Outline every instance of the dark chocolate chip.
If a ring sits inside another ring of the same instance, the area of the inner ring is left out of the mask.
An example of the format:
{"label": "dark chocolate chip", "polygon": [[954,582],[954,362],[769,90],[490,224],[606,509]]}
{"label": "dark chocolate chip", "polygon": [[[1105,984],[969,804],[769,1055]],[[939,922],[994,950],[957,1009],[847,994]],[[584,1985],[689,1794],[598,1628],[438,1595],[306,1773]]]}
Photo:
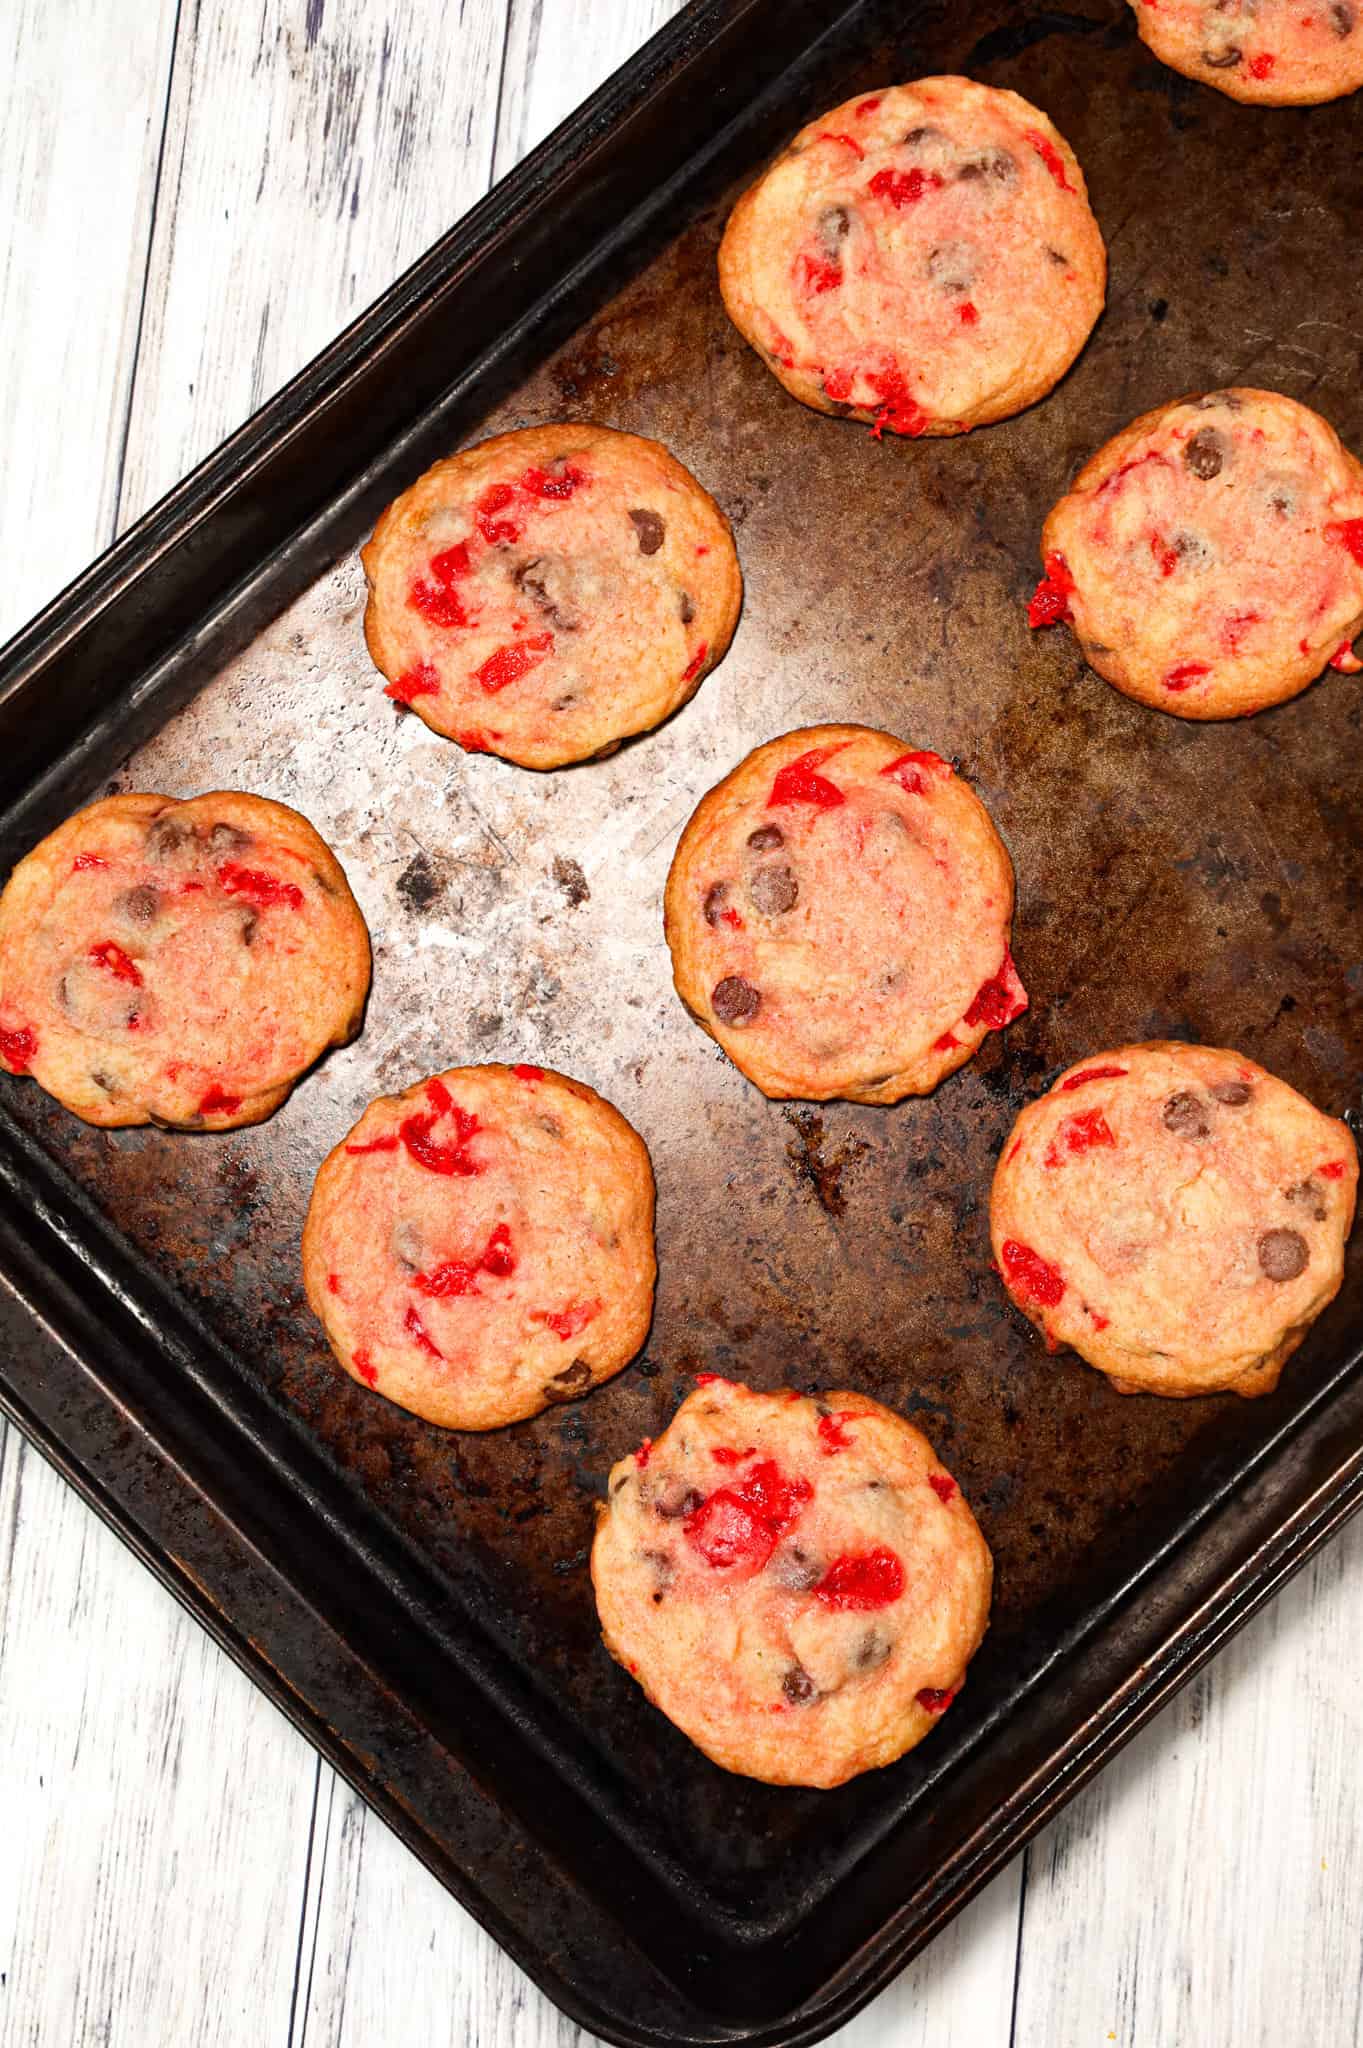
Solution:
{"label": "dark chocolate chip", "polygon": [[948,293],[963,293],[971,288],[976,274],[976,251],[970,243],[962,240],[950,240],[933,248],[926,258],[926,268],[929,279],[938,289]]}
{"label": "dark chocolate chip", "polygon": [[102,1072],[91,1071],[90,1080],[108,1095],[115,1096],[121,1092],[117,1079]]}
{"label": "dark chocolate chip", "polygon": [[1213,49],[1203,49],[1202,60],[1210,69],[1227,69],[1237,67],[1242,62],[1242,51],[1237,45],[1229,44]]}
{"label": "dark chocolate chip", "polygon": [[1163,1106],[1162,1117],[1165,1127],[1177,1136],[1194,1140],[1204,1140],[1210,1136],[1211,1126],[1206,1106],[1200,1097],[1190,1092],[1180,1092],[1169,1098]]}
{"label": "dark chocolate chip", "polygon": [[147,830],[147,845],[149,858],[158,863],[172,862],[182,855],[192,839],[191,830],[177,820],[163,815],[152,820]]}
{"label": "dark chocolate chip", "polygon": [[669,1589],[675,1578],[675,1565],[669,1554],[665,1551],[654,1549],[646,1549],[641,1554],[651,1567],[658,1591],[654,1595],[655,1601],[659,1600],[662,1593]]}
{"label": "dark chocolate chip", "polygon": [[154,922],[159,912],[161,900],[160,892],[148,885],[139,885],[120,893],[114,900],[113,909],[117,914],[136,926],[145,927]]}
{"label": "dark chocolate chip", "polygon": [[784,846],[784,833],[778,825],[770,824],[758,828],[748,835],[747,846],[755,852],[765,852]]}
{"label": "dark chocolate chip", "polygon": [[797,903],[799,892],[798,882],[790,867],[783,863],[758,868],[749,881],[748,892],[754,906],[764,915],[777,916],[789,912]]}
{"label": "dark chocolate chip", "polygon": [[799,1545],[789,1544],[777,1550],[766,1568],[769,1576],[779,1585],[789,1590],[807,1591],[817,1584],[824,1575],[822,1565]]}
{"label": "dark chocolate chip", "polygon": [[698,1490],[690,1486],[678,1475],[663,1475],[654,1479],[649,1485],[649,1498],[653,1510],[659,1517],[670,1520],[683,1518],[693,1513],[701,1506],[703,1497]]}
{"label": "dark chocolate chip", "polygon": [[1276,1228],[1261,1234],[1257,1248],[1259,1265],[1266,1276],[1276,1282],[1287,1282],[1299,1276],[1307,1266],[1309,1253],[1306,1241],[1298,1231],[1282,1228]]}
{"label": "dark chocolate chip", "polygon": [[834,205],[824,209],[819,216],[817,224],[818,238],[824,254],[835,263],[841,260],[841,245],[849,233],[851,221],[849,211],[841,205]]}
{"label": "dark chocolate chip", "polygon": [[1183,450],[1184,463],[1193,475],[1202,480],[1211,480],[1221,473],[1227,449],[1224,437],[1213,428],[1203,427],[1190,437]]}
{"label": "dark chocolate chip", "polygon": [[210,851],[217,856],[244,852],[252,843],[251,835],[223,822],[213,824],[207,835],[207,841]]}
{"label": "dark chocolate chip", "polygon": [[654,510],[647,508],[631,508],[628,515],[635,528],[640,552],[647,556],[655,554],[663,544],[665,533],[665,525],[661,516]]}
{"label": "dark chocolate chip", "polygon": [[862,1671],[875,1669],[889,1657],[892,1646],[891,1641],[874,1628],[870,1628],[862,1637],[855,1652],[854,1660],[857,1668]]}
{"label": "dark chocolate chip", "polygon": [[785,1672],[782,1679],[782,1691],[785,1698],[792,1705],[805,1705],[816,1697],[817,1687],[808,1673],[800,1665],[794,1665]]}
{"label": "dark chocolate chip", "polygon": [[1286,1189],[1285,1198],[1290,1203],[1307,1208],[1316,1221],[1326,1220],[1328,1212],[1322,1187],[1314,1178],[1309,1178]]}
{"label": "dark chocolate chip", "polygon": [[707,925],[714,927],[719,922],[723,912],[729,888],[728,881],[718,881],[710,886],[705,896],[703,904],[703,915]]}
{"label": "dark chocolate chip", "polygon": [[1238,1107],[1244,1106],[1251,1098],[1253,1092],[1251,1084],[1238,1080],[1215,1082],[1211,1086],[1211,1092],[1217,1102],[1225,1106]]}
{"label": "dark chocolate chip", "polygon": [[920,124],[907,131],[902,140],[904,146],[912,148],[919,146],[926,142],[948,140],[946,134],[940,127],[930,124]]}
{"label": "dark chocolate chip", "polygon": [[758,1011],[761,1003],[760,991],[741,976],[726,976],[712,990],[711,1001],[714,1014],[721,1023],[732,1026],[748,1024]]}
{"label": "dark chocolate chip", "polygon": [[1047,244],[1044,250],[1049,259],[1059,267],[1068,267],[1070,259],[1062,252]]}
{"label": "dark chocolate chip", "polygon": [[1017,163],[1010,153],[999,147],[985,152],[963,164],[957,173],[958,181],[973,182],[985,180],[1002,185],[1010,184],[1017,176]]}
{"label": "dark chocolate chip", "polygon": [[545,1398],[551,1402],[564,1402],[576,1399],[591,1387],[593,1375],[590,1365],[584,1360],[578,1359],[570,1366],[544,1384],[543,1391]]}
{"label": "dark chocolate chip", "polygon": [[1347,38],[1352,32],[1356,24],[1356,17],[1353,9],[1341,0],[1337,0],[1330,10],[1332,23],[1336,34],[1342,39]]}
{"label": "dark chocolate chip", "polygon": [[423,1262],[424,1252],[422,1235],[418,1226],[409,1219],[398,1219],[393,1225],[390,1235],[390,1245],[396,1262],[406,1270],[412,1272],[419,1271]]}
{"label": "dark chocolate chip", "polygon": [[259,918],[254,910],[242,906],[238,908],[239,936],[242,944],[249,948],[253,944],[259,925]]}
{"label": "dark chocolate chip", "polygon": [[581,623],[579,614],[564,598],[561,591],[556,595],[549,585],[555,568],[548,557],[538,557],[517,566],[512,572],[512,579],[517,588],[529,596],[539,612],[556,630],[570,633],[578,630]]}
{"label": "dark chocolate chip", "polygon": [[689,624],[693,622],[695,615],[695,608],[693,600],[689,593],[684,589],[678,591],[678,608],[680,620],[684,624]]}

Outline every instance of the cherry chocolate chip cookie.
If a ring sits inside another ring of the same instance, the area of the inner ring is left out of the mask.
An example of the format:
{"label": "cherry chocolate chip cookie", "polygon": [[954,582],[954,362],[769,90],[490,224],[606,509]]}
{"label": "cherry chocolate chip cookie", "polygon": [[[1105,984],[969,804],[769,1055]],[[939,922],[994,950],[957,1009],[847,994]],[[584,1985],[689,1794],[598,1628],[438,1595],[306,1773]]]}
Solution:
{"label": "cherry chocolate chip cookie", "polygon": [[686,1007],[748,1078],[770,1097],[886,1103],[929,1091],[1028,1006],[1009,951],[1014,879],[1011,862],[985,808],[946,760],[866,727],[829,725],[801,729],[760,747],[703,799],[680,838],[665,890],[665,925],[678,993]]}
{"label": "cherry chocolate chip cookie", "polygon": [[1049,392],[1078,355],[1103,307],[1106,255],[1076,158],[1045,114],[1015,94],[956,77],[938,77],[878,91],[835,108],[804,128],[732,212],[719,254],[721,293],[731,318],[790,393],[815,410],[854,416],[901,435],[952,434],[1014,414]]}
{"label": "cherry chocolate chip cookie", "polygon": [[1281,393],[1231,389],[1175,402],[1139,418],[1094,455],[1044,522],[1042,546],[1045,574],[1028,608],[1033,627],[1070,623],[1091,666],[1123,693],[1148,705],[1197,721],[1246,715],[1297,695],[1328,665],[1351,673],[1361,668],[1350,643],[1363,625],[1363,469],[1321,417]]}
{"label": "cherry chocolate chip cookie", "polygon": [[395,1403],[446,1428],[488,1430],[584,1395],[633,1359],[649,1330],[656,1267],[653,1240],[654,1184],[647,1149],[628,1121],[586,1085],[538,1067],[489,1065],[452,1070],[371,1105],[318,1171],[302,1238],[306,1293],[344,1370]]}
{"label": "cherry chocolate chip cookie", "polygon": [[592,1575],[606,1648],[641,1684],[650,1700],[720,1767],[771,1783],[828,1788],[898,1758],[929,1734],[957,1695],[988,1624],[992,1575],[991,1554],[959,1489],[920,1432],[874,1401],[855,1393],[759,1393],[707,1375],[660,1436],[614,1466],[592,1551]]}
{"label": "cherry chocolate chip cookie", "polygon": [[1001,1155],[990,1198],[994,1259],[1012,1299],[1043,1331],[1050,1349],[1067,1343],[1123,1392],[1187,1396],[1223,1391],[1251,1397],[1272,1391],[1286,1360],[1339,1289],[1357,1182],[1357,1154],[1348,1127],[1318,1111],[1293,1089],[1236,1052],[1157,1041],[1090,1056],[1020,1115]]}
{"label": "cherry chocolate chip cookie", "polygon": [[1355,91],[1363,82],[1363,20],[1357,0],[1132,0],[1138,32],[1151,51],[1169,67],[1241,101],[1281,106],[1322,103]]}
{"label": "cherry chocolate chip cookie", "polygon": [[369,935],[340,866],[308,820],[281,804],[237,792],[216,792],[180,802],[152,793],[111,796],[75,814],[17,865],[0,899],[0,1064],[28,1075],[86,1122],[107,1126],[155,1123],[197,1130],[247,1125],[268,1117],[327,1046],[347,1043],[360,1027],[370,974]]}
{"label": "cherry chocolate chip cookie", "polygon": [[389,682],[385,693],[470,751],[492,752],[524,766],[546,769],[610,752],[626,737],[652,728],[688,699],[728,648],[741,606],[741,576],[728,522],[710,496],[666,450],[653,441],[599,427],[562,424],[502,434],[437,463],[385,511],[361,557],[371,590],[364,625],[370,654]]}

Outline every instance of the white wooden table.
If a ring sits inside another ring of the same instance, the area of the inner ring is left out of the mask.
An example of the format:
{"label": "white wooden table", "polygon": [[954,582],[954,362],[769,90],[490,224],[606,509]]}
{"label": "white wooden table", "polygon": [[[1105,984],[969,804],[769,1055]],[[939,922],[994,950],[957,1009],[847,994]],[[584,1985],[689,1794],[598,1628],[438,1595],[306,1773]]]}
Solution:
{"label": "white wooden table", "polygon": [[[12,630],[316,351],[677,7],[673,0],[9,0],[0,12],[0,197],[7,223],[0,266],[0,637]],[[558,2015],[13,1431],[0,1426],[0,2048],[547,2048],[585,2039]],[[1363,2043],[1363,1633],[1363,1526],[1354,1525],[840,2038],[841,2048],[1088,2048],[1343,2048]]]}

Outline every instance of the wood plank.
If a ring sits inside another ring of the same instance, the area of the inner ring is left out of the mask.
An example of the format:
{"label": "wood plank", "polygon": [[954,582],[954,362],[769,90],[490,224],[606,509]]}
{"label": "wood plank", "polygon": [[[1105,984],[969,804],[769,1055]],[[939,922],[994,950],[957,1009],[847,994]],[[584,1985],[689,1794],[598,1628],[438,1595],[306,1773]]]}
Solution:
{"label": "wood plank", "polygon": [[0,1472],[0,1794],[6,1841],[0,1860],[0,2043],[5,2048],[95,2048],[240,2047],[245,2041],[286,2040],[313,1777],[306,1747],[273,1708],[42,1459],[11,1430]]}
{"label": "wood plank", "polygon": [[206,7],[194,0],[192,34],[183,38],[170,96],[163,169],[121,516],[135,516],[195,465],[420,255],[486,189],[492,164],[496,93],[505,40],[505,0],[472,0],[432,9],[427,0],[250,0],[238,7]]}
{"label": "wood plank", "polygon": [[1115,2042],[1118,2048],[1280,2048],[1355,2048],[1363,2039],[1359,1898],[1363,1893],[1363,1843],[1357,1793],[1363,1726],[1356,1619],[1363,1578],[1363,1525],[1358,1522],[1304,1570],[1033,1845],[1024,1910],[1016,2040],[1040,2048]]}
{"label": "wood plank", "polygon": [[105,0],[12,0],[0,13],[0,182],[10,226],[0,243],[0,444],[5,450],[5,486],[0,496],[0,641],[18,627],[110,541],[145,274],[145,257],[176,15],[176,0],[141,0],[132,8],[110,8]]}
{"label": "wood plank", "polygon": [[682,7],[684,0],[549,0],[511,0],[505,58],[501,75],[494,172],[499,179]]}

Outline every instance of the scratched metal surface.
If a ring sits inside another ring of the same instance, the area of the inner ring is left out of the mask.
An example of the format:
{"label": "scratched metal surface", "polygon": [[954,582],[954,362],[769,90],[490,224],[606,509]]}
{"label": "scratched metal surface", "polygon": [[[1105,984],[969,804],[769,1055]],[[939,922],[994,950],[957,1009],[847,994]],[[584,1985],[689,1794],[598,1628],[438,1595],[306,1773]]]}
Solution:
{"label": "scratched metal surface", "polygon": [[[22,1085],[12,1106],[378,1502],[553,1695],[569,1739],[619,1778],[639,1820],[706,1883],[768,1898],[840,1855],[915,1792],[927,1752],[830,1798],[780,1793],[721,1777],[660,1719],[599,1648],[585,1564],[596,1496],[612,1460],[661,1426],[702,1368],[766,1385],[858,1386],[922,1422],[977,1509],[998,1563],[995,1625],[957,1715],[978,1714],[1244,1450],[1265,1438],[1361,1326],[1363,1254],[1355,1241],[1344,1291],[1266,1402],[1123,1400],[1070,1356],[1047,1358],[988,1268],[987,1185],[1011,1117],[1063,1062],[1129,1039],[1168,1034],[1239,1046],[1336,1114],[1363,1108],[1362,821],[1359,684],[1339,676],[1252,722],[1192,727],[1136,707],[1085,670],[1068,635],[1028,636],[1024,612],[1043,514],[1093,448],[1132,416],[1181,391],[1260,381],[1316,404],[1355,448],[1363,447],[1363,377],[1349,265],[1363,99],[1304,113],[1259,114],[1178,80],[1147,57],[1123,14],[1033,16],[986,6],[840,78],[830,98],[913,72],[965,70],[1044,105],[1079,153],[1112,258],[1109,310],[1077,367],[1051,399],[1017,419],[957,441],[874,444],[861,428],[811,415],[785,396],[725,321],[712,274],[726,203],[709,210],[485,422],[487,432],[567,416],[657,435],[713,490],[734,521],[746,579],[745,614],[729,657],[678,717],[606,761],[543,777],[463,754],[387,703],[360,636],[364,584],[355,558],[342,560],[105,785],[183,793],[231,784],[297,805],[336,847],[374,934],[375,976],[366,1029],[259,1130],[197,1139],[86,1130]],[[661,926],[661,890],[676,836],[699,797],[753,745],[801,722],[860,719],[956,758],[993,813],[1018,869],[1015,949],[1032,1010],[930,1099],[888,1110],[770,1105],[736,1074],[675,1001]],[[299,1233],[313,1171],[369,1099],[455,1062],[533,1059],[587,1079],[647,1138],[658,1178],[661,1285],[645,1357],[587,1402],[486,1437],[444,1435],[367,1394],[336,1372],[298,1284]]]}

